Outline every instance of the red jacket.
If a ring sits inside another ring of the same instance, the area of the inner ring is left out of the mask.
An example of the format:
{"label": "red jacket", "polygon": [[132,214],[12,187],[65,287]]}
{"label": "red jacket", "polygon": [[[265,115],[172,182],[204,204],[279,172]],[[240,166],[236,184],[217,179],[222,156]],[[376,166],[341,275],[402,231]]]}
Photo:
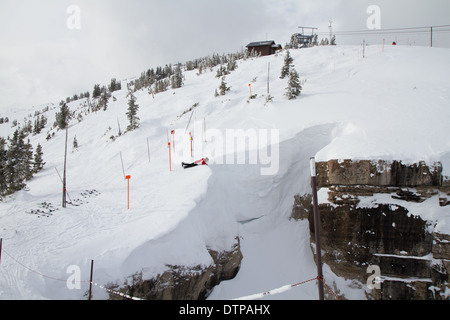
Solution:
{"label": "red jacket", "polygon": [[201,159],[194,162],[197,164],[200,165],[208,165],[207,162],[208,160],[204,158]]}

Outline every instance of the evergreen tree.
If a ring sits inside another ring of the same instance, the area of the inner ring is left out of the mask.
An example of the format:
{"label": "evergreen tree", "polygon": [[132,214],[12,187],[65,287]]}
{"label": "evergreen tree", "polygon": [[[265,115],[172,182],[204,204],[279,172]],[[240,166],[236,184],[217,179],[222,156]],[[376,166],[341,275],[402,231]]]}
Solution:
{"label": "evergreen tree", "polygon": [[18,129],[14,132],[13,137],[10,141],[10,145],[6,154],[5,176],[8,187],[8,193],[12,193],[23,189],[26,185],[26,181],[32,178],[32,170],[31,166],[33,153],[31,149],[31,144],[24,142],[24,132]]}
{"label": "evergreen tree", "polygon": [[236,70],[237,69],[237,65],[236,60],[232,55],[229,60],[227,65],[227,69],[228,73],[232,73],[231,72]]}
{"label": "evergreen tree", "polygon": [[192,61],[187,61],[186,64],[186,69],[187,71],[191,71],[194,70],[195,66],[194,68],[194,62]]}
{"label": "evergreen tree", "polygon": [[222,65],[218,68],[217,69],[216,78],[219,78],[223,76],[224,74],[224,70],[222,66]]}
{"label": "evergreen tree", "polygon": [[204,67],[202,63],[200,65],[199,63],[198,71],[197,75],[201,75],[203,72]]}
{"label": "evergreen tree", "polygon": [[60,110],[60,112],[56,114],[56,123],[58,127],[62,130],[66,128],[68,125],[71,118],[70,110],[69,109],[67,105],[67,104],[64,103],[61,107]]}
{"label": "evergreen tree", "polygon": [[47,119],[42,113],[40,123],[40,127],[41,131],[46,125],[47,123]]}
{"label": "evergreen tree", "polygon": [[174,71],[173,70],[172,64],[167,65],[166,63],[166,65],[163,72],[163,78],[167,78],[173,75]]}
{"label": "evergreen tree", "polygon": [[321,43],[320,41],[320,46],[325,46],[329,44],[328,38],[322,38]]}
{"label": "evergreen tree", "polygon": [[156,80],[156,77],[154,69],[148,69],[146,73],[146,76],[148,80],[148,86],[150,86],[154,84]]}
{"label": "evergreen tree", "polygon": [[73,149],[77,149],[79,145],[78,146],[78,142],[75,135],[73,142]]}
{"label": "evergreen tree", "polygon": [[291,100],[296,99],[298,95],[300,95],[302,88],[302,87],[299,80],[299,76],[296,70],[292,69],[289,74],[288,88],[287,86],[286,90],[287,90],[285,95],[287,96],[289,100]]}
{"label": "evergreen tree", "polygon": [[259,52],[254,49],[252,49],[249,55],[250,58],[254,58],[259,57],[261,56],[261,52]]}
{"label": "evergreen tree", "polygon": [[39,134],[41,131],[41,125],[39,116],[38,115],[35,119],[33,130],[34,135],[35,134]]}
{"label": "evergreen tree", "polygon": [[99,84],[95,84],[97,85],[94,85],[93,96],[92,94],[93,98],[97,98],[100,97],[101,93],[101,89]]}
{"label": "evergreen tree", "polygon": [[153,92],[156,94],[160,93],[159,82],[160,81],[156,81],[155,85],[154,86]]}
{"label": "evergreen tree", "polygon": [[331,39],[331,41],[330,45],[336,45],[336,37],[334,34]]}
{"label": "evergreen tree", "polygon": [[4,172],[5,180],[7,188],[5,194],[9,194],[12,189],[14,193],[24,187],[16,183],[16,168],[19,161],[19,157],[18,153],[20,152],[17,146],[16,147],[18,136],[18,130],[13,132],[13,137],[9,141],[9,146],[6,152],[6,162],[4,166]]}
{"label": "evergreen tree", "polygon": [[29,122],[26,122],[23,128],[24,133],[27,135],[30,133],[32,133],[33,129],[31,120],[27,121]]}
{"label": "evergreen tree", "polygon": [[137,114],[139,107],[136,103],[136,98],[133,94],[131,90],[128,95],[129,97],[128,105],[129,105],[128,111],[126,114],[129,121],[129,126],[128,124],[127,130],[130,131],[137,129],[139,126],[139,120],[140,120],[137,116]]}
{"label": "evergreen tree", "polygon": [[225,77],[222,77],[222,79],[221,84],[219,88],[220,92],[220,95],[225,95],[227,91],[228,91],[232,88],[231,87],[227,87],[227,85],[225,81]]}
{"label": "evergreen tree", "polygon": [[289,75],[291,66],[294,60],[293,59],[290,55],[289,49],[288,51],[287,49],[286,54],[284,61],[284,65],[282,68],[280,79],[284,79],[285,77]]}
{"label": "evergreen tree", "polygon": [[97,108],[99,109],[103,109],[105,111],[107,110],[107,106],[109,101],[109,99],[111,96],[111,95],[106,89],[106,87],[104,87],[103,86],[102,91],[98,104]]}
{"label": "evergreen tree", "polygon": [[36,116],[34,125],[33,129],[33,133],[36,134],[40,134],[43,128],[45,127],[47,120],[43,114],[42,114],[40,118],[39,115]]}
{"label": "evergreen tree", "polygon": [[175,69],[174,75],[171,78],[171,85],[172,89],[180,88],[183,84],[183,77],[182,73],[181,66],[179,63]]}
{"label": "evergreen tree", "polygon": [[5,171],[7,159],[6,157],[7,153],[6,145],[6,141],[4,138],[0,137],[0,196],[6,194],[7,192],[7,184]]}
{"label": "evergreen tree", "polygon": [[116,80],[116,78],[112,78],[109,86],[109,90],[111,93],[115,91],[121,90],[121,82]]}
{"label": "evergreen tree", "polygon": [[24,175],[25,181],[26,181],[30,180],[33,176],[33,149],[29,138],[27,142],[27,143],[24,144],[23,153],[23,160],[21,168],[22,171],[23,169]]}
{"label": "evergreen tree", "polygon": [[36,173],[42,170],[45,164],[43,161],[43,154],[42,147],[39,143],[38,146],[37,146],[34,154],[33,173]]}
{"label": "evergreen tree", "polygon": [[311,45],[314,46],[318,46],[319,44],[318,40],[318,36],[316,33],[313,38],[312,43]]}

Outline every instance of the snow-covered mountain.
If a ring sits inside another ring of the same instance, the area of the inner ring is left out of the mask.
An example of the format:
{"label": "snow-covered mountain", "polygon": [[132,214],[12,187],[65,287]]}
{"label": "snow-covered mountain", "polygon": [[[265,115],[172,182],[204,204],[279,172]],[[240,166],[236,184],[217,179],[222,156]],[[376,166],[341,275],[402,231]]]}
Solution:
{"label": "snow-covered mountain", "polygon": [[[140,270],[147,279],[165,271],[167,265],[208,266],[212,261],[207,249],[222,251],[230,249],[239,236],[243,258],[241,268],[235,279],[221,283],[211,292],[210,299],[230,299],[262,292],[314,278],[316,269],[310,245],[308,222],[289,220],[295,195],[309,191],[309,158],[315,155],[318,160],[341,159],[361,159],[442,162],[445,175],[450,176],[450,120],[449,49],[393,46],[389,47],[369,46],[363,59],[361,48],[356,46],[330,46],[290,51],[303,85],[302,94],[295,100],[286,99],[287,80],[279,78],[285,54],[239,60],[237,69],[225,77],[230,90],[223,97],[214,95],[222,80],[216,77],[216,68],[198,74],[197,70],[186,71],[183,87],[151,95],[146,89],[135,92],[141,126],[118,137],[118,123],[123,132],[127,125],[128,92],[126,83],[122,83],[122,90],[113,92],[106,111],[88,112],[85,98],[67,104],[70,109],[83,117],[83,121],[72,120],[68,132],[67,190],[71,202],[64,210],[61,206],[62,185],[58,173],[63,171],[65,132],[54,129],[55,135],[47,141],[48,129],[59,109],[55,103],[46,114],[49,124],[39,135],[30,136],[32,146],[43,145],[45,168],[28,183],[28,188],[4,199],[0,204],[0,234],[3,251],[0,268],[0,299],[82,299],[88,287],[91,260],[95,261],[94,281],[103,286],[113,283],[120,284]],[[336,284],[348,299],[365,299],[364,289],[352,289],[352,282],[336,277],[325,264],[325,280]],[[317,289],[313,281],[270,298],[279,299],[317,299]],[[210,165],[183,171],[181,161],[190,162],[205,157],[210,158]],[[80,289],[68,290],[66,279],[74,275],[73,266],[80,270]],[[0,136],[10,136],[14,129],[8,122],[0,125]],[[450,233],[449,217],[433,217],[440,220],[441,231]],[[107,299],[109,294],[100,287],[94,287],[94,299]],[[127,182],[123,175],[130,175],[130,210],[127,209]],[[22,120],[35,109],[22,114],[9,115],[10,119]],[[240,143],[239,134],[247,135],[247,144]],[[168,139],[171,143],[171,168],[170,172]],[[79,148],[71,148],[75,135]],[[267,92],[268,77],[271,101]],[[243,163],[236,164],[244,153]]]}

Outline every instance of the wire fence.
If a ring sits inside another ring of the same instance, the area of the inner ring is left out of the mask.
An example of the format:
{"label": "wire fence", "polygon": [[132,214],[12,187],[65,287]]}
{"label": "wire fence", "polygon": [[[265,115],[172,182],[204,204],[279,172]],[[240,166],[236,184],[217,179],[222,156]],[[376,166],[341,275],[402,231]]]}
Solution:
{"label": "wire fence", "polygon": [[337,300],[341,300],[340,299],[336,293],[327,285],[323,279],[319,277],[316,277],[305,281],[294,284],[288,285],[275,289],[268,291],[241,297],[242,298],[231,299],[234,300],[254,300],[266,297],[272,295],[280,294],[290,290],[301,285],[314,281],[321,281],[334,296]]}
{"label": "wire fence", "polygon": [[[334,296],[338,300],[340,300],[337,294],[325,283],[324,279],[317,277],[294,284],[284,286],[279,288],[264,292],[254,294],[238,298],[232,299],[230,300],[254,300],[266,297],[272,295],[280,294],[290,290],[301,285],[309,283],[315,281],[321,281]],[[2,248],[2,242],[0,242],[0,268],[1,266],[1,261],[2,253],[7,256],[13,261],[20,266],[25,269],[44,278],[49,279],[55,281],[64,282],[68,283],[68,279],[64,279],[46,275],[25,265]],[[123,293],[118,291],[113,290],[90,280],[80,280],[76,281],[71,281],[72,283],[89,284],[93,285],[104,290],[110,294],[116,295],[129,300],[145,300],[145,299],[134,297]],[[91,297],[91,293],[89,296]]]}
{"label": "wire fence", "polygon": [[[336,38],[338,43],[352,43],[365,40],[372,44],[379,43],[384,39],[400,44],[439,47],[450,47],[450,42],[449,38],[450,32],[450,25],[438,25],[434,26],[411,27],[403,28],[379,29],[374,29],[338,31],[333,31],[332,33]],[[330,32],[317,32],[318,37],[328,38],[330,36]]]}

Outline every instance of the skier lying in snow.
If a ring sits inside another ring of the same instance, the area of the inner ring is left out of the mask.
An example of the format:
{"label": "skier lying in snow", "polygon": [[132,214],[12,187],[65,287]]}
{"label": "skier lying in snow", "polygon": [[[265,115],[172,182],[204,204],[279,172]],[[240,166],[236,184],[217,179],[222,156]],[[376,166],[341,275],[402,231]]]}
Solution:
{"label": "skier lying in snow", "polygon": [[195,167],[201,165],[208,165],[209,159],[207,158],[203,158],[199,160],[189,164],[183,162],[182,165],[184,169]]}

